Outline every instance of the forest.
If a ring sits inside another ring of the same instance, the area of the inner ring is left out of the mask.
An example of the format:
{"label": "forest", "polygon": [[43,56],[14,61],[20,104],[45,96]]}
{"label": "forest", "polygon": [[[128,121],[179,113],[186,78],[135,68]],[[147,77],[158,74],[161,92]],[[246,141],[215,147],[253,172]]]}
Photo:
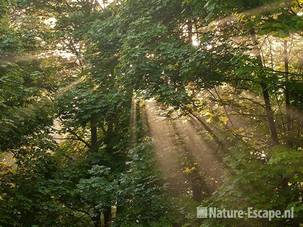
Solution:
{"label": "forest", "polygon": [[[9,227],[213,227],[303,227],[303,0],[0,0],[0,227]],[[292,211],[292,216],[272,218],[198,218],[199,207],[247,211],[249,207],[260,210]]]}

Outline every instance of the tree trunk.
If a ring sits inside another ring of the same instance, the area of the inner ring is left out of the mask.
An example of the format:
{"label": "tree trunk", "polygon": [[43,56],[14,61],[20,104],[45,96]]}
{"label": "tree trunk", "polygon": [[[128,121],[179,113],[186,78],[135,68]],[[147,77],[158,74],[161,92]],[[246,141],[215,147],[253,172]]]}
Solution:
{"label": "tree trunk", "polygon": [[91,151],[93,152],[97,151],[97,145],[98,141],[97,134],[97,123],[95,118],[93,117],[91,117],[90,127],[91,135]]}
{"label": "tree trunk", "polygon": [[263,97],[265,104],[266,114],[268,122],[271,135],[271,139],[274,146],[275,145],[279,144],[277,132],[275,123],[273,113],[271,106],[270,97],[268,89],[265,83],[261,82],[261,85]]}
{"label": "tree trunk", "polygon": [[256,34],[254,29],[253,28],[250,32],[252,39],[254,45],[257,51],[257,55],[258,65],[261,69],[261,75],[259,75],[261,90],[262,88],[262,93],[265,105],[266,114],[270,132],[271,136],[272,144],[275,145],[279,144],[278,136],[275,122],[270,100],[270,96],[268,87],[263,78],[262,77],[264,74],[262,59],[260,50],[259,45]]}
{"label": "tree trunk", "polygon": [[135,145],[137,141],[137,103],[135,98],[134,95],[133,95],[131,103],[131,117],[130,121],[131,135],[131,145],[134,146],[135,146]]}
{"label": "tree trunk", "polygon": [[191,20],[189,20],[187,24],[188,32],[188,41],[192,46],[193,39],[192,41],[193,35],[193,24]]}
{"label": "tree trunk", "polygon": [[110,206],[105,208],[103,213],[104,215],[104,227],[111,227],[112,219],[112,215],[111,208]]}
{"label": "tree trunk", "polygon": [[284,59],[285,77],[285,82],[284,93],[285,99],[286,117],[286,128],[287,144],[290,145],[291,145],[290,137],[291,127],[292,129],[291,120],[291,112],[290,101],[289,82],[288,73],[289,75],[289,64],[288,47],[288,43],[286,39],[284,42]]}

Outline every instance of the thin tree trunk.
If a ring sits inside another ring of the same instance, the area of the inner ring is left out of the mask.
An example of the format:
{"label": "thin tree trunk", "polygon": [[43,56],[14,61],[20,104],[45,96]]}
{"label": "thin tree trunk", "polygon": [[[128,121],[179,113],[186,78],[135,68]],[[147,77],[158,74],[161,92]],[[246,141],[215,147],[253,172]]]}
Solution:
{"label": "thin tree trunk", "polygon": [[287,144],[290,145],[291,145],[290,136],[291,129],[292,127],[291,122],[292,118],[291,120],[290,98],[289,85],[289,80],[288,76],[289,72],[289,63],[288,48],[288,44],[287,40],[284,40],[284,59],[285,77],[285,82],[284,93],[285,99],[286,117],[286,126],[287,131],[286,132],[287,140]]}
{"label": "thin tree trunk", "polygon": [[91,117],[90,127],[91,135],[91,151],[93,152],[97,151],[98,138],[97,137],[97,123],[95,118],[93,117]]}
{"label": "thin tree trunk", "polygon": [[189,20],[187,24],[188,32],[188,41],[191,45],[192,43],[193,39],[192,41],[193,35],[193,25],[192,20]]}
{"label": "thin tree trunk", "polygon": [[136,144],[137,140],[137,103],[134,95],[133,95],[131,103],[131,117],[130,121],[131,135],[131,145],[134,146]]}
{"label": "thin tree trunk", "polygon": [[111,208],[110,206],[105,208],[103,213],[104,215],[104,227],[111,227],[112,221],[112,215]]}
{"label": "thin tree trunk", "polygon": [[271,136],[272,144],[275,145],[279,144],[278,136],[276,126],[274,119],[274,117],[271,105],[270,98],[269,90],[267,85],[262,77],[264,74],[262,59],[260,50],[259,45],[256,34],[254,29],[253,29],[250,31],[253,42],[257,51],[258,51],[257,56],[258,64],[261,69],[262,74],[260,75],[259,76],[260,82],[260,86],[262,90],[263,100],[264,98],[265,107],[267,118],[268,123]]}
{"label": "thin tree trunk", "polygon": [[274,62],[272,50],[272,42],[273,41],[269,40],[269,47],[270,55],[271,67],[274,71]]}
{"label": "thin tree trunk", "polygon": [[[270,61],[272,70],[276,70],[273,68],[275,67],[274,63],[273,52],[272,47],[272,43],[271,39],[268,39],[269,47],[270,57]],[[278,105],[279,113],[281,113],[281,119],[282,127],[283,131],[286,131],[285,128],[283,113],[281,107],[281,106],[278,99],[277,95],[275,95],[275,99]]]}
{"label": "thin tree trunk", "polygon": [[271,106],[270,97],[268,89],[265,83],[263,82],[262,81],[260,85],[261,85],[263,97],[265,104],[266,113],[268,122],[271,135],[271,139],[274,146],[275,145],[279,144],[279,142],[276,127],[274,119],[273,112]]}
{"label": "thin tree trunk", "polygon": [[[96,120],[92,115],[90,123],[91,139],[91,146],[90,148],[91,152],[96,152],[97,150],[97,145],[98,141],[97,134],[97,124]],[[100,216],[101,218],[101,213],[100,211],[96,209],[92,218],[95,227],[100,227],[101,225],[101,221]]]}

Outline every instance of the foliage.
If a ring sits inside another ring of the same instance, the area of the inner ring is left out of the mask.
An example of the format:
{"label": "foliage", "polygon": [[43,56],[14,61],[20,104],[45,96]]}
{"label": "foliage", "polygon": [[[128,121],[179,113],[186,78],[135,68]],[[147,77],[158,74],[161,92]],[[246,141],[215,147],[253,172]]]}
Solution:
{"label": "foliage", "polygon": [[[298,226],[301,220],[275,220],[271,223],[261,220],[196,220],[195,208],[201,201],[194,201],[189,192],[175,197],[166,188],[154,156],[153,146],[147,140],[148,123],[144,117],[144,108],[139,105],[134,106],[132,101],[136,96],[145,99],[153,98],[174,117],[179,118],[185,115],[198,127],[204,127],[202,135],[218,148],[215,155],[229,173],[224,182],[211,196],[201,202],[205,205],[239,209],[251,206],[261,209],[286,209],[294,206],[297,217],[302,217],[302,130],[302,44],[302,1],[236,0],[229,1],[207,0],[117,0],[110,3],[106,1],[58,1],[24,0],[12,1],[0,0],[0,153],[0,226],[100,226],[100,221],[117,226],[172,226],[181,224],[185,226],[232,226],[281,225]],[[4,162],[11,154],[13,163]]]}

